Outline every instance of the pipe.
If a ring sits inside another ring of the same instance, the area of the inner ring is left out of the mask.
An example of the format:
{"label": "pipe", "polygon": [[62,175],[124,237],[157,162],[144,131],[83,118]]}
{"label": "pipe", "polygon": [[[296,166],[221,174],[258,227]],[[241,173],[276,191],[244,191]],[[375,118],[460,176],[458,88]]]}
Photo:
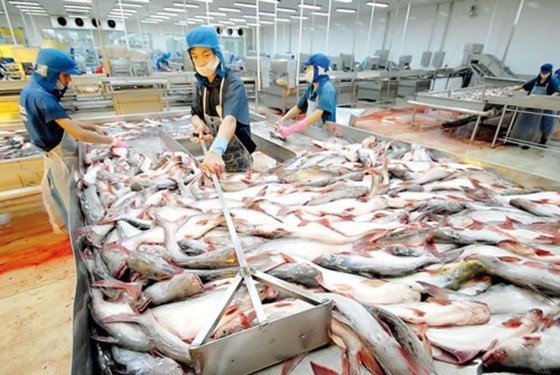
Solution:
{"label": "pipe", "polygon": [[366,53],[366,57],[369,56],[370,50],[370,45],[372,30],[374,16],[376,5],[375,7],[376,0],[373,0],[371,13],[369,25],[367,42]]}
{"label": "pipe", "polygon": [[494,6],[489,25],[485,40],[483,47],[484,48],[482,49],[487,51],[487,46],[489,42],[491,33],[494,23],[497,11],[499,0],[495,0],[495,2]]}
{"label": "pipe", "polygon": [[513,25],[512,30],[511,30],[504,54],[502,59],[502,63],[506,63],[505,62],[515,31],[516,27],[520,18],[520,17],[524,3],[524,0],[520,0],[520,2],[515,19]]}
{"label": "pipe", "polygon": [[473,115],[481,116],[482,117],[486,117],[490,116],[494,114],[494,110],[482,111],[478,111],[464,108],[456,107],[452,107],[441,105],[431,104],[417,101],[413,100],[408,100],[407,103],[411,105],[419,106],[436,109],[445,110]]}
{"label": "pipe", "polygon": [[5,0],[2,0],[3,7],[4,11],[4,13],[6,17],[11,34],[14,46],[18,46],[17,40],[14,32],[9,14],[7,10],[7,6],[6,5]]}
{"label": "pipe", "polygon": [[329,0],[329,6],[327,20],[326,40],[325,43],[325,54],[328,55],[329,51],[329,44],[330,28],[331,14],[332,4],[332,0]]}
{"label": "pipe", "polygon": [[[103,51],[104,71],[107,76],[111,76],[112,72],[112,70],[109,57],[106,50],[104,41],[103,34],[101,31],[101,25],[98,24],[96,28],[98,32],[100,38],[101,50]],[[93,7],[94,17],[98,23],[100,19],[99,14],[99,7],[98,0],[94,0],[92,3]]]}
{"label": "pipe", "polygon": [[[309,53],[312,54],[313,52],[313,42],[314,38],[315,22],[315,15],[312,13],[311,15],[312,19],[310,37],[311,35],[310,48]],[[316,6],[316,0],[314,0],[313,3],[314,6]]]}
{"label": "pipe", "polygon": [[439,50],[439,52],[442,52],[446,40],[449,27],[452,14],[452,11],[454,6],[454,2],[451,2],[449,8],[449,12],[444,31],[441,42]]}
{"label": "pipe", "polygon": [[440,4],[437,4],[435,10],[434,20],[432,26],[428,43],[427,51],[430,51],[431,49],[432,42],[436,24],[439,13]]}
{"label": "pipe", "polygon": [[259,113],[258,112],[259,102],[259,93],[261,86],[261,78],[260,57],[261,59],[260,52],[260,30],[259,5],[259,0],[256,0],[256,35],[257,69],[257,75],[255,85],[255,112]]}
{"label": "pipe", "polygon": [[274,55],[276,55],[278,54],[277,49],[277,31],[278,26],[277,15],[277,3],[275,0],[274,5]]}
{"label": "pipe", "polygon": [[[358,5],[356,15],[356,19],[353,36],[352,56],[355,56],[355,48],[358,30],[359,28],[359,21],[360,9],[360,5],[358,2]],[[354,67],[354,65],[352,68],[353,71]]]}
{"label": "pipe", "polygon": [[[20,13],[22,20],[25,32],[29,37],[31,34],[31,33],[28,26],[27,27],[27,22],[25,20],[24,14],[20,9]],[[30,40],[29,41],[28,39],[27,44],[30,44]],[[24,36],[24,44],[26,40],[26,39]]]}
{"label": "pipe", "polygon": [[126,24],[126,21],[123,15],[122,1],[120,0],[118,0],[119,5],[121,13],[121,19],[123,23],[123,25],[125,36],[125,44],[128,50],[130,48],[129,45],[129,41]]}
{"label": "pipe", "polygon": [[20,198],[27,197],[35,195],[41,195],[41,186],[33,186],[32,187],[28,187],[11,190],[5,191],[0,192],[0,202],[2,202]]}
{"label": "pipe", "polygon": [[296,63],[295,85],[294,87],[296,88],[298,96],[299,96],[299,87],[298,89],[299,83],[300,64],[301,56],[302,35],[303,27],[303,10],[304,0],[301,0],[300,3],[299,35],[298,48]]}
{"label": "pipe", "polygon": [[404,24],[403,29],[403,34],[401,39],[401,43],[399,51],[398,57],[400,60],[404,46],[405,39],[408,26],[409,19],[411,7],[411,1],[409,0]]}

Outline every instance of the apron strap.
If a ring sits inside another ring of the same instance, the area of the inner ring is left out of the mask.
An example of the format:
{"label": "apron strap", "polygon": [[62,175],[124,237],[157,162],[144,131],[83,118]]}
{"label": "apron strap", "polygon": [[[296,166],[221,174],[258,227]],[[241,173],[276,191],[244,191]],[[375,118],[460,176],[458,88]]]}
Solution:
{"label": "apron strap", "polygon": [[[207,104],[207,88],[205,85],[203,92],[203,112],[205,117],[210,115],[206,113]],[[224,83],[225,79],[223,77],[220,85],[219,100],[219,104],[220,108],[222,107],[223,99],[223,91]],[[223,120],[222,115],[221,113],[218,113],[218,117],[222,120]]]}

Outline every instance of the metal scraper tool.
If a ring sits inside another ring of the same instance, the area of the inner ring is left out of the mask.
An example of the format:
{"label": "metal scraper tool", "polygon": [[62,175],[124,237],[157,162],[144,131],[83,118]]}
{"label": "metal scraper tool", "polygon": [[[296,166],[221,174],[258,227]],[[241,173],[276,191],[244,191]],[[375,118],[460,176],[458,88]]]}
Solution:
{"label": "metal scraper tool", "polygon": [[[211,177],[222,207],[223,212],[239,265],[239,271],[214,311],[208,311],[209,318],[191,345],[189,350],[197,374],[249,374],[322,346],[327,344],[329,340],[328,334],[331,320],[332,302],[284,281],[252,268],[247,262],[217,176],[212,173]],[[258,322],[256,326],[217,340],[208,341],[224,313],[242,284],[247,288]],[[254,282],[256,281],[280,290],[294,297],[299,298],[315,306],[307,310],[273,321],[268,320]],[[207,153],[206,144],[201,143],[205,155]]]}

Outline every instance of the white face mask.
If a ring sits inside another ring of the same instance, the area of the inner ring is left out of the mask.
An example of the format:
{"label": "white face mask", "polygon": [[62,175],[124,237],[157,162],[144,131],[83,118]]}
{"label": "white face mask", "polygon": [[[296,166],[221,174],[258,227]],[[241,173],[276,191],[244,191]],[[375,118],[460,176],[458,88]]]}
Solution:
{"label": "white face mask", "polygon": [[206,65],[201,67],[197,67],[195,66],[196,71],[201,75],[205,77],[208,77],[212,75],[216,72],[216,70],[220,64],[220,59],[216,56],[213,61],[212,61]]}
{"label": "white face mask", "polygon": [[305,75],[307,82],[312,83],[313,83],[314,76],[314,72],[313,70],[309,70],[309,71],[305,73]]}
{"label": "white face mask", "polygon": [[66,86],[63,84],[62,84],[60,80],[57,80],[57,82],[55,88],[60,91],[62,91],[66,89]]}

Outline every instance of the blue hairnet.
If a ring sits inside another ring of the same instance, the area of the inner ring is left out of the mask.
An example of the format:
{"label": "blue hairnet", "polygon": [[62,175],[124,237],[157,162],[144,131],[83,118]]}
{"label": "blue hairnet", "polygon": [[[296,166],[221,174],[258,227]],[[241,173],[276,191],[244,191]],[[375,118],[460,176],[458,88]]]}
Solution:
{"label": "blue hairnet", "polygon": [[330,63],[331,61],[326,55],[319,53],[310,56],[307,61],[304,62],[304,66],[312,65],[314,68],[314,77],[313,82],[320,82],[327,81],[330,77],[326,74],[319,74],[318,67],[322,67],[326,73],[330,68]]}
{"label": "blue hairnet", "polygon": [[76,75],[81,75],[81,72],[77,68],[76,64],[70,57],[60,50],[52,48],[45,48],[40,51],[37,58],[35,71],[33,73],[34,79],[42,86],[49,91],[54,90],[59,77],[60,73],[66,73]]}
{"label": "blue hairnet", "polygon": [[188,47],[189,54],[190,56],[190,50],[195,47],[203,47],[211,49],[214,53],[218,57],[220,61],[220,65],[217,70],[216,73],[221,76],[225,76],[226,68],[226,63],[223,55],[219,46],[218,35],[213,27],[203,26],[199,26],[194,28],[187,34],[186,38]]}
{"label": "blue hairnet", "polygon": [[161,56],[165,59],[169,59],[171,56],[171,54],[169,53],[165,53]]}
{"label": "blue hairnet", "polygon": [[554,74],[557,76],[560,76],[560,69],[557,69]]}
{"label": "blue hairnet", "polygon": [[541,72],[544,73],[551,73],[553,69],[553,65],[549,63],[545,64],[543,64],[540,69]]}

